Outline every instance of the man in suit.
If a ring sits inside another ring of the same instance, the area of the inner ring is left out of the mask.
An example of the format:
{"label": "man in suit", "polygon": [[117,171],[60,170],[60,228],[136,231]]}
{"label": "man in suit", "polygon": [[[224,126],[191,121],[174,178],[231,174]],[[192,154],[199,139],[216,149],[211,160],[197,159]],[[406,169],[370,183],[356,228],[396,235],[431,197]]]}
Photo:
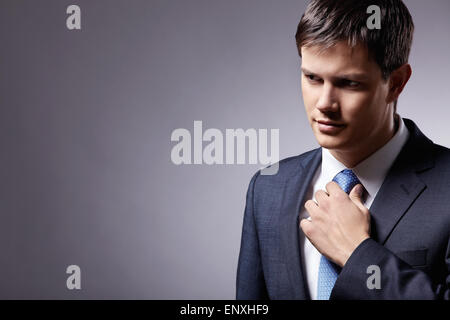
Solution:
{"label": "man in suit", "polygon": [[[314,134],[321,148],[281,161],[277,175],[255,174],[250,182],[247,194],[237,275],[237,299],[450,299],[450,150],[435,144],[422,133],[413,121],[401,117],[396,111],[397,100],[412,73],[408,60],[413,34],[414,25],[408,10],[401,0],[312,0],[299,24],[296,37],[299,53],[302,58],[302,91],[306,113]],[[371,4],[381,7],[381,30],[367,29],[367,9]]]}

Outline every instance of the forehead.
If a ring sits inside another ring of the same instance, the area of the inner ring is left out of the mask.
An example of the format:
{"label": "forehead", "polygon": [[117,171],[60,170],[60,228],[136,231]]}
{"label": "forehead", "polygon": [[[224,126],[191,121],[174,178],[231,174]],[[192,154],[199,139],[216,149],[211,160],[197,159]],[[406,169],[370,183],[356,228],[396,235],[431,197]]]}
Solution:
{"label": "forehead", "polygon": [[373,73],[381,75],[381,70],[375,62],[369,55],[368,49],[364,46],[359,44],[353,47],[349,46],[346,41],[342,41],[329,48],[324,48],[320,46],[310,46],[301,48],[302,58],[302,68],[306,69],[311,72],[324,76],[333,76],[337,74],[350,74],[354,73],[363,74],[374,75]]}

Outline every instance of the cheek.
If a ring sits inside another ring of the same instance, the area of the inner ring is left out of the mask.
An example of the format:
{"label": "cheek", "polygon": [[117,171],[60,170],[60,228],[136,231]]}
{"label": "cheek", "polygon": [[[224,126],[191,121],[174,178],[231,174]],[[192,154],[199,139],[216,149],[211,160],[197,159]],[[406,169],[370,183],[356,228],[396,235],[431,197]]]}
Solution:
{"label": "cheek", "polygon": [[349,120],[356,120],[360,119],[362,120],[369,116],[373,111],[376,100],[373,92],[362,92],[360,93],[353,93],[342,97],[341,104],[342,108],[341,109],[343,117]]}
{"label": "cheek", "polygon": [[364,102],[366,106],[364,110],[364,113],[367,119],[372,126],[377,126],[377,122],[384,120],[384,115],[386,110],[385,95],[383,88],[378,88],[378,90],[375,90],[371,95],[366,98]]}
{"label": "cheek", "polygon": [[314,92],[303,79],[301,85],[302,91],[302,95],[305,108],[307,112],[308,113],[312,112],[316,103],[315,100]]}

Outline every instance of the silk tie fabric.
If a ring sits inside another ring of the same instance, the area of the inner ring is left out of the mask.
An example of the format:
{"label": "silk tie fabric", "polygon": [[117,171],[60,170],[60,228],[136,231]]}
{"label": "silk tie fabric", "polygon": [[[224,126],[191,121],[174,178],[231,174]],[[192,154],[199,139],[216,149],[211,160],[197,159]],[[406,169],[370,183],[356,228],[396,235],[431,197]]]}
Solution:
{"label": "silk tie fabric", "polygon": [[[330,295],[340,271],[340,267],[335,264],[322,255],[320,261],[318,277],[317,300],[329,300]],[[333,179],[342,189],[342,190],[348,194],[350,193],[354,186],[360,183],[359,179],[355,175],[352,170],[346,169],[336,175]]]}

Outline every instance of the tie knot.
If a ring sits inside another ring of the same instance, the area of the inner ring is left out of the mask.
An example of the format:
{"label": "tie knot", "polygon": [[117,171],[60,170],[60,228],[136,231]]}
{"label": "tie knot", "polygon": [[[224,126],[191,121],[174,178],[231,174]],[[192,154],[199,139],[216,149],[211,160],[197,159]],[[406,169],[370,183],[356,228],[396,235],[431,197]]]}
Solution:
{"label": "tie knot", "polygon": [[348,194],[349,194],[355,185],[360,184],[359,180],[352,170],[348,169],[344,169],[334,177],[332,181],[336,182],[342,189],[342,190]]}

